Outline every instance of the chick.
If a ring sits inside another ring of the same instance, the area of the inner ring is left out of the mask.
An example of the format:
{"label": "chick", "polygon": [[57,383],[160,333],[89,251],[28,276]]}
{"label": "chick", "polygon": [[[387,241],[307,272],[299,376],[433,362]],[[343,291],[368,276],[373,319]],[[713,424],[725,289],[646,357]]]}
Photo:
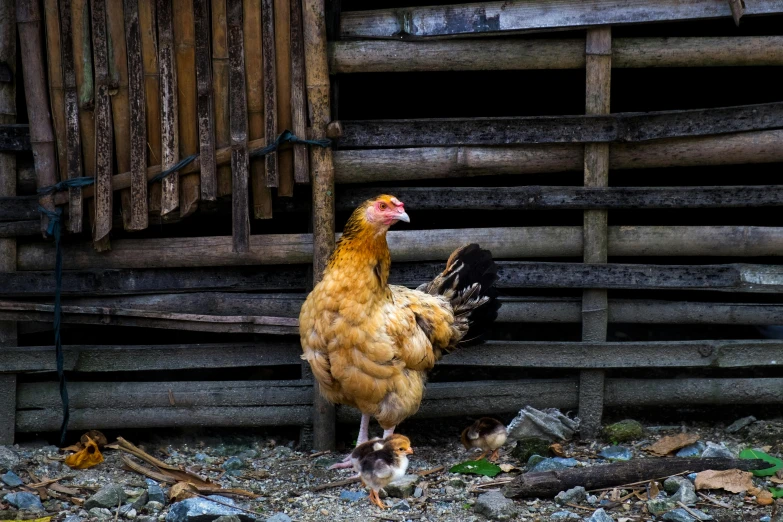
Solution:
{"label": "chick", "polygon": [[359,477],[360,467],[359,465],[360,461],[370,453],[382,449],[384,443],[387,439],[374,438],[356,446],[350,455],[350,461],[353,468]]}
{"label": "chick", "polygon": [[474,460],[479,460],[485,457],[488,452],[493,451],[488,460],[494,462],[498,457],[498,449],[506,442],[507,434],[505,426],[499,421],[495,419],[487,417],[482,417],[476,421],[462,432],[461,437],[462,443],[467,450],[474,448],[479,448],[484,451]]}
{"label": "chick", "polygon": [[378,496],[378,491],[394,481],[404,476],[408,466],[408,460],[407,455],[413,454],[408,437],[396,434],[384,439],[381,449],[369,452],[359,460],[359,471],[363,486],[370,487],[370,501],[382,509],[386,508]]}

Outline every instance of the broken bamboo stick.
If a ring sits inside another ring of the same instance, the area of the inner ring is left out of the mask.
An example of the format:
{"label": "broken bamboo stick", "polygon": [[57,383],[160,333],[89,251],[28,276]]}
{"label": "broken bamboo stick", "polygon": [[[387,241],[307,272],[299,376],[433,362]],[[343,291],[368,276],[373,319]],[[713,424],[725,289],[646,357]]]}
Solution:
{"label": "broken bamboo stick", "polygon": [[[289,0],[291,9],[290,14],[290,42],[291,64],[291,96],[292,130],[296,136],[306,136],[307,108],[304,62],[304,49],[302,19],[302,7],[301,0]],[[293,148],[294,152],[294,179],[296,183],[305,184],[310,182],[309,165],[309,152],[306,144],[295,144]]]}
{"label": "broken bamboo stick", "polygon": [[217,183],[216,172],[214,119],[212,69],[210,61],[210,36],[211,30],[209,22],[210,7],[208,0],[194,0],[195,33],[195,61],[196,74],[200,172],[201,199],[207,201],[215,201],[217,197]]}
{"label": "broken bamboo stick", "polygon": [[[274,0],[275,59],[277,86],[276,94],[277,98],[277,127],[278,131],[293,129],[291,97],[292,92],[291,75],[291,26],[290,22],[291,10],[291,0]],[[287,148],[274,152],[277,157],[278,181],[277,196],[293,196],[294,175],[293,170],[293,151]],[[272,136],[268,131],[266,136]]]}
{"label": "broken bamboo stick", "polygon": [[[229,96],[229,58],[227,28],[226,0],[211,0],[212,60],[212,78],[214,94],[214,108],[215,146],[219,149],[230,148]],[[218,166],[216,174],[217,180],[217,196],[221,197],[231,193],[232,176],[230,164],[223,164]]]}
{"label": "broken bamboo stick", "polygon": [[230,109],[232,189],[232,252],[237,253],[245,253],[250,251],[250,227],[248,190],[249,180],[247,142],[248,134],[245,58],[245,52],[243,38],[243,23],[242,0],[227,0],[227,14],[230,76],[229,80],[231,96]]}
{"label": "broken bamboo stick", "polygon": [[57,0],[44,0],[43,4],[45,24],[47,58],[48,70],[49,93],[58,159],[58,180],[67,180],[67,168],[65,128],[65,108],[62,64],[62,52],[60,30],[60,15]]}
{"label": "broken bamboo stick", "polygon": [[[159,69],[160,73],[161,125],[161,168],[166,171],[179,161],[179,136],[178,83],[175,46],[174,42],[172,6],[170,0],[157,0]],[[161,216],[169,214],[179,206],[179,172],[174,172],[162,180]]]}
{"label": "broken bamboo stick", "polygon": [[[156,0],[138,0],[139,24],[141,36],[141,47],[144,76],[144,87],[145,105],[147,165],[160,165],[162,148],[161,137],[161,130],[162,126],[160,104],[160,76],[158,62],[156,6]],[[152,184],[148,187],[147,206],[147,214],[160,212],[162,196],[162,182]]]}
{"label": "broken bamboo stick", "polygon": [[[278,121],[277,110],[277,81],[275,39],[275,25],[274,0],[261,0],[261,23],[263,82],[264,132],[269,144],[276,138],[278,133],[277,126]],[[264,156],[265,170],[265,183],[267,187],[278,187],[279,183],[278,168],[278,158],[277,153],[271,153]]]}

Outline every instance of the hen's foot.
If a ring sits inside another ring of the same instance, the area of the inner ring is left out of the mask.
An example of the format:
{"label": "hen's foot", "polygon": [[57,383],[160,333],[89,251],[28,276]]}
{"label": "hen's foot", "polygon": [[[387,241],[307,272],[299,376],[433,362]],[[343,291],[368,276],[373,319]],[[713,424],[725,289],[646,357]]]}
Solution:
{"label": "hen's foot", "polygon": [[329,470],[338,469],[343,469],[352,468],[351,455],[349,454],[340,462],[336,463],[332,465],[328,468]]}
{"label": "hen's foot", "polygon": [[499,449],[495,449],[488,458],[489,462],[495,462],[498,460],[499,456]]}
{"label": "hen's foot", "polygon": [[482,453],[473,459],[474,461],[478,461],[481,460],[487,455],[488,451],[489,450],[484,450]]}

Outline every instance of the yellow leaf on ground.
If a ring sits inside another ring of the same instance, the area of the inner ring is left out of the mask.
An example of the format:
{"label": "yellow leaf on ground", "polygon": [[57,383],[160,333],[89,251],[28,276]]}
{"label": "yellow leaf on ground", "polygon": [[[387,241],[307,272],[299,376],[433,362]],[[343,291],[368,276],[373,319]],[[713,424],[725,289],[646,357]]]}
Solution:
{"label": "yellow leaf on ground", "polygon": [[719,471],[711,470],[703,471],[697,474],[695,481],[695,487],[697,490],[708,489],[722,489],[734,493],[741,493],[753,489],[752,477],[752,473],[743,471],[736,469]]}
{"label": "yellow leaf on ground", "polygon": [[169,500],[172,502],[177,502],[193,497],[198,493],[198,489],[193,485],[186,482],[178,482],[171,487],[169,493]]}
{"label": "yellow leaf on ground", "polygon": [[681,433],[676,435],[663,437],[648,448],[647,451],[659,456],[665,456],[672,452],[694,443],[698,441],[699,435],[695,433]]}
{"label": "yellow leaf on ground", "polygon": [[26,520],[18,519],[0,519],[0,522],[50,522],[52,517],[45,517],[41,518],[31,519]]}
{"label": "yellow leaf on ground", "polygon": [[563,448],[561,444],[557,443],[554,443],[549,446],[549,450],[555,455],[559,457],[564,457],[565,453]]}
{"label": "yellow leaf on ground", "polygon": [[88,436],[84,448],[76,453],[69,455],[65,460],[65,464],[74,469],[85,469],[90,468],[104,461],[104,459],[96,443],[90,438]]}
{"label": "yellow leaf on ground", "polygon": [[773,504],[774,500],[772,495],[768,490],[763,490],[756,494],[756,502],[760,505],[764,505],[764,506]]}

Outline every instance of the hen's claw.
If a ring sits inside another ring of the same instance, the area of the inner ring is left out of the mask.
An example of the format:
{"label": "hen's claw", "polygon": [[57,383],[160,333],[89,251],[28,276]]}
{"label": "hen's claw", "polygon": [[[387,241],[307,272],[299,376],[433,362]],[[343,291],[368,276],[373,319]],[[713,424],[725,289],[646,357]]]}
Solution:
{"label": "hen's claw", "polygon": [[328,468],[329,470],[338,469],[343,469],[352,468],[351,455],[349,454],[340,462],[336,463],[332,465]]}

